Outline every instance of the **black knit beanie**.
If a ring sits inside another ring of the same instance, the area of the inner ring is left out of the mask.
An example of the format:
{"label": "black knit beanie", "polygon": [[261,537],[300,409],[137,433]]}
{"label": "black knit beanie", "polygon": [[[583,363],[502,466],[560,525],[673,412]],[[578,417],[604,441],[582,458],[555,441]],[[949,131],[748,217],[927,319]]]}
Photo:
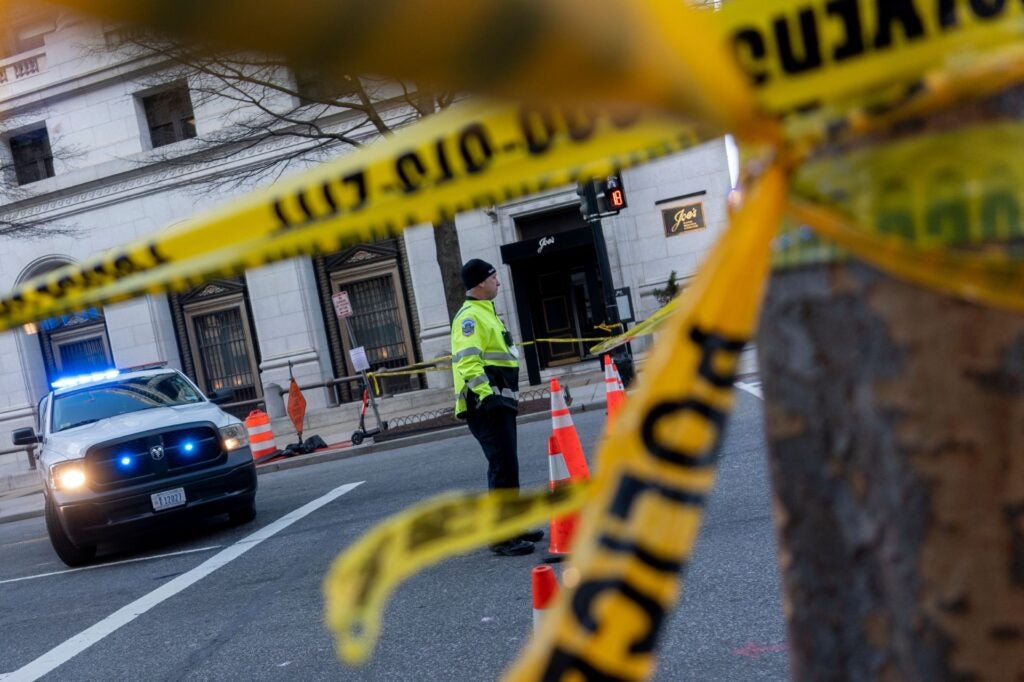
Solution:
{"label": "black knit beanie", "polygon": [[494,266],[480,259],[472,259],[465,263],[461,270],[461,278],[466,291],[469,291],[496,272]]}

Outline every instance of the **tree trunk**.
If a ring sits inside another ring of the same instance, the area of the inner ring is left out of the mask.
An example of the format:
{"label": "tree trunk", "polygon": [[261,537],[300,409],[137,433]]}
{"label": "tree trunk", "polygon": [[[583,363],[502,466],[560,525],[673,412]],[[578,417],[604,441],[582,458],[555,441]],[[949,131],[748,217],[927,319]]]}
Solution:
{"label": "tree trunk", "polygon": [[778,534],[786,598],[793,675],[795,680],[1024,680],[1024,317],[970,304],[910,285],[853,261],[775,273],[766,299],[759,340]]}
{"label": "tree trunk", "polygon": [[449,319],[453,319],[465,300],[465,289],[461,281],[460,275],[462,264],[462,260],[456,224],[453,220],[449,220],[434,224],[436,257],[441,273]]}

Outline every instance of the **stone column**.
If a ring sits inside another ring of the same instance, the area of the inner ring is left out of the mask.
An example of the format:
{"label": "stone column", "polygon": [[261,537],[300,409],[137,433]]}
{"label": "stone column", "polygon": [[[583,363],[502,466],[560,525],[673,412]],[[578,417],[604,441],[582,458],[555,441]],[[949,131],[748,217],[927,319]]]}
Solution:
{"label": "stone column", "polygon": [[[35,404],[48,390],[45,371],[37,337],[19,328],[0,333],[0,384],[5,388],[0,393],[0,450],[12,448],[11,434],[15,429],[29,427],[36,428],[35,415]],[[0,455],[0,477],[30,470],[30,463],[24,454]]]}
{"label": "stone column", "polygon": [[[265,393],[271,383],[286,389],[289,384],[289,368],[300,386],[320,383],[333,377],[327,339],[320,307],[312,261],[307,257],[300,257],[247,271],[245,276],[261,355],[260,374]],[[303,391],[309,412],[330,405],[330,392],[322,387]]]}
{"label": "stone column", "polygon": [[174,325],[166,295],[155,295],[142,297],[104,307],[107,333],[115,366],[123,368],[163,361],[170,367],[181,369],[180,351],[174,333]]}
{"label": "stone column", "polygon": [[[450,326],[440,269],[434,257],[434,232],[431,226],[425,225],[407,229],[403,236],[409,257],[410,273],[416,295],[418,321],[420,330],[420,356],[426,361],[450,353]],[[426,385],[430,388],[452,387],[453,383],[449,372],[426,372]]]}

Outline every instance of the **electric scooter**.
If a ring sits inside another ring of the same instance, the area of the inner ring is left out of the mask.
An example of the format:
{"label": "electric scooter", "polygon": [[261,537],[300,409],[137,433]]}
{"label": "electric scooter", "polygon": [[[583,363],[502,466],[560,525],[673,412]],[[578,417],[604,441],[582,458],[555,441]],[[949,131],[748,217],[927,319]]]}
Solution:
{"label": "electric scooter", "polygon": [[378,427],[373,429],[366,429],[365,424],[365,415],[367,406],[369,399],[368,390],[364,388],[361,405],[359,422],[357,430],[353,432],[351,439],[352,445],[358,445],[362,443],[367,436],[375,436],[388,428],[387,421],[380,421],[379,415],[377,415]]}

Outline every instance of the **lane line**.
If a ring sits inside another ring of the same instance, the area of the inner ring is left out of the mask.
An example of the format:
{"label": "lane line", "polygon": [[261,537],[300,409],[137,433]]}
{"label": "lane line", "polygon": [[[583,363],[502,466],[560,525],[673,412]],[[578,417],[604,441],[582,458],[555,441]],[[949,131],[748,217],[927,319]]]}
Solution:
{"label": "lane line", "polygon": [[763,400],[763,397],[759,381],[756,385],[740,381],[735,382],[736,387],[758,398]]}
{"label": "lane line", "polygon": [[101,621],[62,643],[21,668],[0,678],[12,682],[31,682],[51,672],[72,658],[151,609],[239,557],[262,542],[316,510],[361,485],[364,481],[343,485],[291,512],[276,521],[231,545],[188,572],[177,577],[153,591],[120,609]]}
{"label": "lane line", "polygon": [[220,548],[221,545],[212,546],[178,551],[174,552],[129,559],[113,562],[98,564],[91,566],[79,567],[10,579],[0,580],[0,585],[17,582],[71,573],[82,571],[99,569],[126,564],[171,557],[193,553],[209,551]]}

